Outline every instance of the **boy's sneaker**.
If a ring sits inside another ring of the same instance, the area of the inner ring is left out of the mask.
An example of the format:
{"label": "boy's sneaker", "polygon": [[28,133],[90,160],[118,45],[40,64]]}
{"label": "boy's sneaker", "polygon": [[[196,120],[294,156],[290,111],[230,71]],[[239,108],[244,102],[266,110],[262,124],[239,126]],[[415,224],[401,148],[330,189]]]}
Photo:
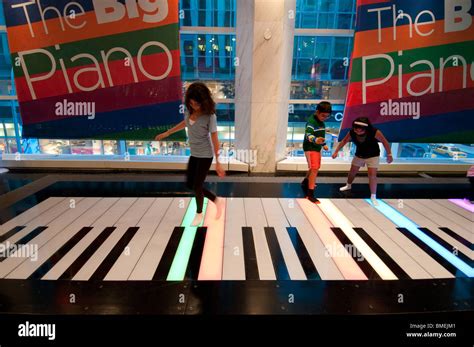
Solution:
{"label": "boy's sneaker", "polygon": [[315,204],[320,204],[320,201],[316,198],[313,196],[309,196],[308,194],[307,198],[309,201]]}
{"label": "boy's sneaker", "polygon": [[301,183],[301,187],[305,196],[308,194],[308,180],[306,177]]}
{"label": "boy's sneaker", "polygon": [[341,186],[339,190],[342,192],[346,191],[351,190],[351,184],[346,184],[346,185],[342,187]]}

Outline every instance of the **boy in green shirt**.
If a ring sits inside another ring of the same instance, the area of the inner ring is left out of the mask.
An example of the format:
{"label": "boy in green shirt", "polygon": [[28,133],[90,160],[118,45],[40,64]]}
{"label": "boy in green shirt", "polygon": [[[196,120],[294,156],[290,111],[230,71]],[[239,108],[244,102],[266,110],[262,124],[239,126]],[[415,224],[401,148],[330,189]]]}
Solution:
{"label": "boy in green shirt", "polygon": [[328,102],[324,101],[318,104],[317,109],[314,115],[310,116],[306,124],[305,135],[304,137],[303,148],[308,165],[308,171],[305,178],[301,184],[306,197],[312,202],[319,205],[319,200],[314,197],[314,191],[316,184],[317,175],[321,165],[321,149],[328,150],[328,148],[325,142],[325,125],[324,121],[329,117],[332,111],[332,105]]}

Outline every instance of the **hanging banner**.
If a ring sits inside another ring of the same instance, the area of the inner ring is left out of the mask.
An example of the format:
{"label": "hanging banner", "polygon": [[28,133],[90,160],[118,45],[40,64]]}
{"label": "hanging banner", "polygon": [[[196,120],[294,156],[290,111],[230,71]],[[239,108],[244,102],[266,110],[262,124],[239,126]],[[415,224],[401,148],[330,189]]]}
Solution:
{"label": "hanging banner", "polygon": [[7,30],[23,127],[23,138],[80,139],[124,139],[151,140],[159,132],[184,119],[179,109],[182,102],[182,88],[180,70],[178,0],[45,0],[3,0]]}
{"label": "hanging banner", "polygon": [[372,0],[357,0],[357,19],[346,106],[339,139],[342,139],[350,128],[355,118],[365,116],[393,142],[419,142],[424,143],[435,142],[474,143],[474,25],[473,21],[474,9],[473,0],[400,0],[394,1]]}

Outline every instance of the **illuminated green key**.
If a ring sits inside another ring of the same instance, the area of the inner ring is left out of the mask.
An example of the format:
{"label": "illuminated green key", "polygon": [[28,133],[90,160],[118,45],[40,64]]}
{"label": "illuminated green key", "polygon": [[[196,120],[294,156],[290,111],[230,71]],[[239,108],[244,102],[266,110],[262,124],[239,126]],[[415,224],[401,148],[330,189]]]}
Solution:
{"label": "illuminated green key", "polygon": [[[198,227],[191,226],[193,220],[196,212],[196,203],[194,197],[188,206],[187,210],[182,222],[181,226],[185,228],[178,247],[169,272],[167,277],[167,281],[182,281],[184,278],[189,260],[196,233]],[[208,200],[209,199],[204,199],[203,210],[203,215],[205,216]],[[199,226],[202,226],[204,219]]]}

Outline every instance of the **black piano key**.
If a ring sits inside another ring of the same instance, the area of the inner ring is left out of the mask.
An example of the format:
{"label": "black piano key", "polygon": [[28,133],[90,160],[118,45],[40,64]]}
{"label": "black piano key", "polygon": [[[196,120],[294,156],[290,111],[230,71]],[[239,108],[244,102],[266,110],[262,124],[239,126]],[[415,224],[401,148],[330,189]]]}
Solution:
{"label": "black piano key", "polygon": [[197,280],[199,272],[203,251],[207,231],[207,227],[197,227],[196,233],[191,251],[186,270],[185,275],[185,280]]}
{"label": "black piano key", "polygon": [[298,231],[296,227],[287,227],[287,231],[294,247],[303,269],[305,273],[308,280],[320,280],[321,278],[316,268]]}
{"label": "black piano key", "polygon": [[246,278],[248,280],[259,280],[259,275],[257,261],[255,246],[253,236],[253,232],[251,227],[242,227],[242,232],[244,252],[244,259]]}
{"label": "black piano key", "polygon": [[26,244],[30,242],[31,240],[37,236],[42,232],[48,228],[47,226],[40,226],[36,228],[27,235],[23,237],[23,238],[16,242],[18,244]]}
{"label": "black piano key", "polygon": [[473,243],[468,240],[467,240],[450,229],[446,227],[440,227],[439,229],[443,231],[450,236],[458,241],[462,244],[469,248],[470,250],[474,251],[474,243]]}
{"label": "black piano key", "polygon": [[40,279],[56,265],[59,261],[65,255],[81,240],[87,235],[89,231],[93,229],[92,227],[84,227],[78,232],[70,239],[59,249],[52,255],[38,268],[29,277],[29,279]]}
{"label": "black piano key", "polygon": [[362,228],[355,227],[357,228],[353,228],[357,233],[364,241],[377,255],[389,268],[397,277],[399,279],[410,279],[409,275],[405,272],[389,254],[387,254],[385,250],[369,235],[368,236],[367,232]]}
{"label": "black piano key", "polygon": [[[11,250],[15,247],[17,249],[22,245],[26,244],[41,233],[43,231],[49,227],[46,226],[39,226],[33,230],[25,236],[16,242],[11,244],[10,250]],[[0,256],[0,262],[2,262],[9,257],[4,256]],[[13,252],[11,251],[10,252],[6,252],[10,254]]]}
{"label": "black piano key", "polygon": [[267,242],[272,260],[273,265],[277,281],[278,280],[291,280],[288,270],[277,238],[276,233],[273,227],[265,227],[264,229]]}
{"label": "black piano key", "polygon": [[114,264],[120,256],[124,251],[126,247],[130,242],[135,235],[139,228],[140,227],[131,227],[127,229],[127,230],[100,265],[93,274],[89,280],[103,280]]}
{"label": "black piano key", "polygon": [[418,228],[418,229],[437,242],[442,246],[448,251],[472,267],[474,262],[466,255],[462,252],[449,243],[427,228],[421,227]]}
{"label": "black piano key", "polygon": [[15,227],[4,234],[0,236],[0,242],[2,242],[6,240],[18,232],[25,228],[25,226],[17,226]]}
{"label": "black piano key", "polygon": [[457,277],[468,277],[464,274],[453,265],[446,260],[429,246],[414,235],[407,229],[399,227],[397,229],[405,235],[409,239],[429,255],[436,261],[452,274]]}
{"label": "black piano key", "polygon": [[331,229],[344,247],[355,261],[356,263],[361,269],[367,277],[369,279],[381,279],[381,277],[364,257],[359,257],[360,254],[362,254],[352,243],[342,230],[341,228],[333,227]]}
{"label": "black piano key", "polygon": [[112,233],[116,228],[114,227],[106,227],[98,236],[85,250],[69,267],[59,278],[61,280],[71,280],[97,250],[106,240]]}
{"label": "black piano key", "polygon": [[167,245],[153,276],[153,280],[166,280],[178,247],[183,233],[185,229],[184,227],[175,227],[169,240],[168,241]]}

